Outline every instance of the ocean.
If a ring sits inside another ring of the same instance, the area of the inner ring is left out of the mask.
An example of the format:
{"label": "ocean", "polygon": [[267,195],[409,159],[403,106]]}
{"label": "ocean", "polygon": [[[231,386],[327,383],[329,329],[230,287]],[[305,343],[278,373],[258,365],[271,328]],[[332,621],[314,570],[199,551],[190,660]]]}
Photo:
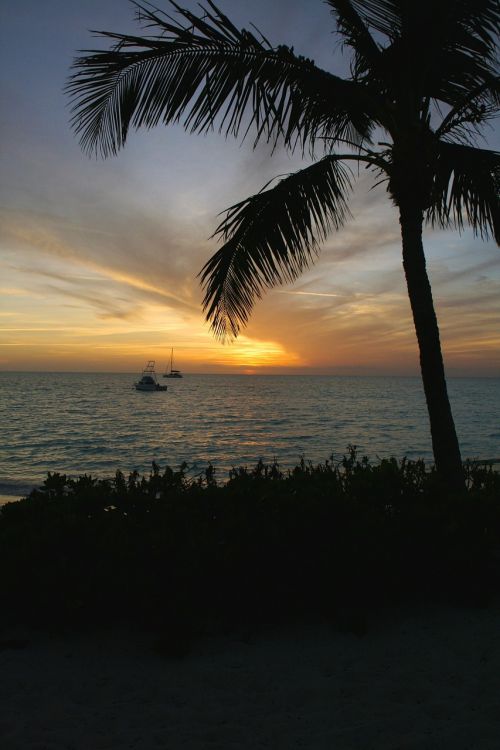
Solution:
{"label": "ocean", "polygon": [[[22,373],[0,372],[0,418],[2,426],[0,449],[0,502],[20,497],[42,482],[48,471],[77,476],[84,473],[111,478],[116,470],[149,472],[153,460],[162,468],[187,462],[192,477],[212,463],[218,480],[224,481],[233,466],[253,466],[260,459],[268,463],[276,459],[284,469],[293,467],[302,457],[315,463],[342,456],[348,444],[357,444],[359,453],[372,458],[394,456],[433,460],[427,415],[420,377],[187,375],[181,380],[163,380],[168,386],[168,392],[137,392],[132,386],[138,375],[119,373]],[[474,459],[500,458],[500,379],[450,378],[448,388],[463,457]]]}

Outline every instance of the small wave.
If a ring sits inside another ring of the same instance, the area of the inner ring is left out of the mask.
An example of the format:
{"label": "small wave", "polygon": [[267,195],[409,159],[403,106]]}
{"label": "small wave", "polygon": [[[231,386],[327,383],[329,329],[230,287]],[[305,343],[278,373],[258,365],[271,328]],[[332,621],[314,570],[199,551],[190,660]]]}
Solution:
{"label": "small wave", "polygon": [[[300,454],[313,461],[324,461],[333,450],[341,458],[350,442],[358,446],[358,455],[421,457],[433,460],[425,404],[418,379],[394,378],[295,376],[256,376],[253,380],[240,376],[191,376],[176,387],[176,398],[163,399],[145,398],[140,406],[131,385],[135,376],[124,374],[0,374],[0,418],[4,424],[16,423],[0,450],[0,496],[21,496],[43,482],[49,470],[77,477],[84,473],[112,477],[118,467],[126,474],[135,467],[148,473],[153,459],[162,466],[178,467],[183,459],[203,470],[211,460],[221,476],[233,465],[255,465],[260,454],[267,463],[276,457],[282,466],[292,466]],[[500,457],[500,407],[493,381],[462,379],[450,382],[455,398],[457,427],[463,456]],[[23,397],[27,389],[33,394],[29,400]]]}

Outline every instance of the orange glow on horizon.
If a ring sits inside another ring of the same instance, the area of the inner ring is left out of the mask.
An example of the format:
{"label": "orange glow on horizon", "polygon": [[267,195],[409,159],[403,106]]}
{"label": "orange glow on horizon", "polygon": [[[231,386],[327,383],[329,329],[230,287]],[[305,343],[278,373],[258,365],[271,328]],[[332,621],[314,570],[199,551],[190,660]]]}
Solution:
{"label": "orange glow on horizon", "polygon": [[251,339],[245,336],[240,336],[235,342],[224,347],[226,356],[220,359],[219,364],[223,364],[227,366],[245,366],[245,372],[251,373],[254,368],[271,367],[294,367],[304,363],[297,354],[287,351],[282,344],[272,341],[262,341]]}

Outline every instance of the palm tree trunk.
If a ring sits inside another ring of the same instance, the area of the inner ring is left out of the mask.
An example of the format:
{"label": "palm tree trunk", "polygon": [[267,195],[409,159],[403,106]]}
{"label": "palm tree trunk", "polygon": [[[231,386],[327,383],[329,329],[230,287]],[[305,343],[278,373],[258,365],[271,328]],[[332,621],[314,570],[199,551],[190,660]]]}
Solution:
{"label": "palm tree trunk", "polygon": [[419,348],[421,372],[429,416],[434,457],[437,472],[451,489],[464,490],[464,474],[458,441],[448,396],[437,320],[434,308],[430,283],[428,278],[422,240],[423,211],[414,205],[400,206],[400,219],[403,249],[403,263]]}

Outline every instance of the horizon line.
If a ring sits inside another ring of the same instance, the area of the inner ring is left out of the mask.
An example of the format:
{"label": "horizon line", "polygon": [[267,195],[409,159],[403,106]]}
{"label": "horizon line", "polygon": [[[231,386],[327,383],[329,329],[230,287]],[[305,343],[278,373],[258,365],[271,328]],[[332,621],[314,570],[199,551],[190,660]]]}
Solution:
{"label": "horizon line", "polygon": [[[260,372],[254,370],[250,372],[192,371],[183,370],[183,376],[229,376],[252,377],[262,376],[266,377],[285,376],[298,377],[302,376],[317,377],[376,377],[421,378],[420,373],[376,372],[317,372],[312,368],[308,371],[293,371],[290,367],[287,371],[279,372]],[[85,370],[29,369],[0,369],[0,374],[85,374],[128,375],[137,376],[137,370]],[[454,378],[469,378],[500,379],[500,372],[496,374],[486,374],[482,373],[468,374],[460,374],[452,373],[446,376],[447,379]]]}

